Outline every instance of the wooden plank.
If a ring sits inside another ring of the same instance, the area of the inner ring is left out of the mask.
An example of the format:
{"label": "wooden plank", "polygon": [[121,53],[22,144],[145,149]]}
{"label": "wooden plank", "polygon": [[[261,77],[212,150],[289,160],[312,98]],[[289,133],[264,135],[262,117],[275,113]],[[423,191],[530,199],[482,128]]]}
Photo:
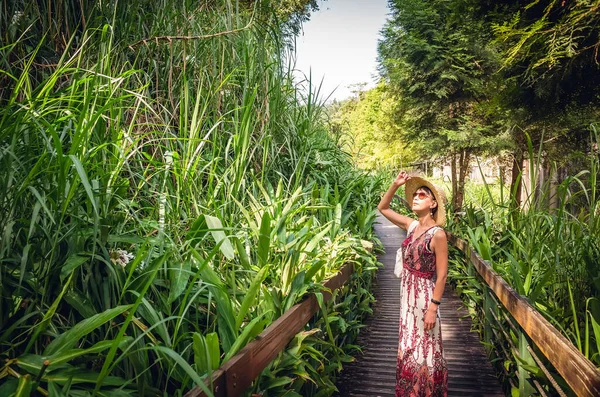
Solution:
{"label": "wooden plank", "polygon": [[[315,295],[311,294],[304,301],[295,305],[278,318],[257,337],[233,357],[221,366],[205,384],[210,390],[212,382],[215,397],[236,397],[241,395],[264,369],[304,327],[319,309],[319,305]],[[353,273],[353,263],[344,266],[336,275],[325,282],[323,294],[324,301],[328,301],[332,296],[331,292],[343,286]],[[186,393],[185,397],[208,397],[198,386]]]}
{"label": "wooden plank", "polygon": [[490,265],[479,256],[476,251],[469,246],[467,242],[449,233],[449,241],[462,251],[469,257],[471,262],[504,306],[560,374],[578,396],[600,396],[600,371],[576,349],[574,345],[556,329],[536,310],[522,297],[515,291],[492,269]]}

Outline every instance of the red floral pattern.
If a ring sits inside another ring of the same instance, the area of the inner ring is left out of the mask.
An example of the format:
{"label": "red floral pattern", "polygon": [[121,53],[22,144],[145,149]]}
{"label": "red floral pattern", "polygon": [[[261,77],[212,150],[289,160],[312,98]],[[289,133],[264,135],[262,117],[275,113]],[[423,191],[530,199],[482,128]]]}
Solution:
{"label": "red floral pattern", "polygon": [[401,277],[401,305],[399,336],[398,358],[396,372],[396,397],[415,396],[447,396],[448,387],[447,382],[447,364],[443,354],[439,310],[434,328],[428,331],[424,331],[424,317],[433,294],[436,259],[434,254],[429,247],[435,229],[431,229],[416,238],[410,233],[402,244],[403,262],[404,267]]}

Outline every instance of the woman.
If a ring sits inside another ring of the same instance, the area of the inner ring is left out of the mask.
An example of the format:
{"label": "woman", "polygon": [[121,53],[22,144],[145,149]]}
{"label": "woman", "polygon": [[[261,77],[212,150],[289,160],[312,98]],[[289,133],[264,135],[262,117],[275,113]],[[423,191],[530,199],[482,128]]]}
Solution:
{"label": "woman", "polygon": [[[402,244],[403,269],[400,276],[401,290],[399,342],[396,376],[396,397],[405,396],[447,396],[447,365],[443,354],[440,319],[438,311],[441,302],[447,276],[448,258],[447,236],[441,227],[445,222],[445,211],[444,206],[446,199],[444,191],[423,178],[409,176],[406,172],[402,171],[398,175],[378,205],[379,211],[394,224],[408,231],[407,237]],[[390,209],[389,205],[398,188],[405,184],[406,199],[417,216],[418,220],[399,214]],[[434,283],[434,275],[438,276]]]}

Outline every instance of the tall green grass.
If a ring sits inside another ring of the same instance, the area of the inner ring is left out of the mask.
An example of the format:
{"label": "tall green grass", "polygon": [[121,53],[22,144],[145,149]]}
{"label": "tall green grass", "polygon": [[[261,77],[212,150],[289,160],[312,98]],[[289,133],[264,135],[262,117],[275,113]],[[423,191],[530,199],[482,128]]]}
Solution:
{"label": "tall green grass", "polygon": [[[546,164],[549,172],[542,184],[537,173],[543,164],[543,148],[535,148],[530,144],[529,149],[530,169],[528,195],[524,200],[526,209],[516,211],[509,201],[510,195],[503,186],[483,186],[488,197],[482,202],[472,204],[450,224],[450,229],[468,240],[471,244],[516,291],[525,298],[580,350],[582,354],[600,368],[600,270],[600,224],[598,220],[598,183],[597,178],[600,161],[596,152],[592,150],[575,156],[565,177],[557,183],[551,181],[560,168],[555,164]],[[486,304],[483,298],[485,290],[473,273],[457,260],[450,276],[470,300],[475,313]],[[541,379],[545,378],[525,347],[527,343],[523,338],[514,357],[508,359],[519,372],[518,387],[521,393],[533,392],[531,378]],[[593,125],[590,131],[590,148],[596,147],[598,135]],[[491,326],[481,323],[482,329]]]}
{"label": "tall green grass", "polygon": [[[306,81],[308,95],[297,89],[282,55],[287,50],[275,24],[234,2],[201,3],[164,1],[155,4],[142,1],[107,3],[89,11],[85,24],[80,23],[52,67],[38,65],[56,38],[43,20],[44,10],[24,14],[38,21],[29,28],[23,24],[3,47],[1,79],[5,82],[0,113],[0,225],[0,347],[4,363],[0,370],[0,395],[50,394],[55,395],[182,395],[234,354],[309,291],[319,291],[321,283],[349,261],[356,262],[357,277],[343,290],[258,380],[253,390],[279,395],[285,392],[306,395],[334,392],[333,379],[345,360],[372,298],[367,288],[376,263],[360,241],[371,237],[380,180],[359,173],[329,135],[310,81]],[[205,36],[220,32],[230,33],[208,38],[139,42],[143,38],[166,35]],[[49,32],[43,40],[29,33],[37,29]],[[3,18],[20,11],[13,7]],[[73,27],[69,18],[60,21]]]}

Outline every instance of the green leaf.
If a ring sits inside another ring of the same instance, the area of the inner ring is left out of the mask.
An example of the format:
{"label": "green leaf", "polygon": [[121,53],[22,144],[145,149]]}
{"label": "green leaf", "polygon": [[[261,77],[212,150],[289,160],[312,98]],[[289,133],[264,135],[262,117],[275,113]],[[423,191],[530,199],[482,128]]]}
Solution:
{"label": "green leaf", "polygon": [[207,215],[204,216],[207,226],[216,242],[219,246],[223,254],[226,258],[230,260],[235,257],[233,246],[232,246],[230,241],[223,231],[224,228],[219,218]]}
{"label": "green leaf", "polygon": [[193,333],[193,338],[194,360],[197,367],[200,373],[208,373],[218,368],[220,364],[220,350],[218,337],[217,333],[213,332],[204,336],[198,333]]}
{"label": "green leaf", "polygon": [[141,296],[138,292],[131,291],[132,294],[140,298],[140,303],[135,314],[139,314],[148,324],[156,324],[155,330],[160,336],[164,342],[166,344],[170,346],[172,342],[171,341],[171,337],[166,325],[163,319],[162,311],[159,310],[154,306],[145,298]]}
{"label": "green leaf", "polygon": [[0,396],[13,396],[16,391],[19,385],[19,380],[17,379],[11,379],[5,380],[6,378],[3,379],[3,384],[0,385]]}
{"label": "green leaf", "polygon": [[186,236],[187,240],[191,242],[193,246],[199,242],[207,233],[208,229],[204,215],[200,215],[193,223],[188,232]]}
{"label": "green leaf", "polygon": [[308,287],[305,283],[305,271],[301,271],[293,279],[291,287],[290,292],[286,298],[285,303],[283,308],[283,312],[289,310],[295,303],[299,295],[303,295]]}
{"label": "green leaf", "polygon": [[49,397],[68,397],[68,396],[57,384],[53,382],[49,382],[47,387],[48,389]]}
{"label": "green leaf", "polygon": [[30,251],[32,245],[30,244],[26,244],[23,250],[21,257],[20,271],[19,282],[19,287],[21,287],[23,280],[24,277],[26,273],[26,266],[28,261],[29,249]]}
{"label": "green leaf", "polygon": [[256,275],[246,292],[236,318],[236,328],[240,328],[241,325],[245,317],[247,316],[249,308],[254,301],[264,280],[268,274],[270,267],[266,266],[262,267]]}
{"label": "green leaf", "polygon": [[531,365],[527,365],[523,364],[524,365],[520,365],[520,367],[533,374],[534,376],[539,377],[544,375],[542,371],[539,367]]}
{"label": "green leaf", "polygon": [[261,267],[266,265],[268,261],[270,243],[271,225],[271,218],[268,212],[269,211],[265,211],[262,218],[261,223],[259,237],[258,250],[257,254],[258,258],[258,263]]}
{"label": "green leaf", "polygon": [[333,240],[338,233],[342,223],[342,208],[341,203],[337,203],[335,209],[334,222],[331,229],[331,237]]}
{"label": "green leaf", "polygon": [[517,259],[508,252],[503,250],[505,254],[508,258],[510,262],[509,263],[510,272],[511,272],[513,280],[513,288],[515,288],[520,295],[524,295],[524,288],[523,284],[522,277],[519,271],[521,267]]}
{"label": "green leaf", "polygon": [[249,323],[245,326],[242,332],[236,339],[234,343],[224,357],[223,362],[225,362],[232,357],[247,344],[249,340],[259,334],[264,329],[265,325],[265,316],[271,312],[267,312],[262,314],[254,319]]}
{"label": "green leaf", "polygon": [[292,390],[289,390],[285,392],[285,394],[281,397],[303,397],[302,395]]}
{"label": "green leaf", "polygon": [[[112,346],[113,340],[105,340],[97,343],[91,347],[86,349],[73,349],[61,352],[48,356],[43,356],[28,354],[18,357],[17,362],[18,366],[34,374],[40,372],[45,361],[48,360],[49,364],[46,371],[51,371],[64,364],[78,357],[98,353],[108,349]],[[122,349],[124,345],[130,343],[132,339],[131,337],[126,337],[120,342],[119,347]]]}
{"label": "green leaf", "polygon": [[84,263],[89,260],[89,257],[77,254],[68,257],[64,264],[63,264],[61,268],[60,277],[62,282],[76,269],[78,268]]}
{"label": "green leaf", "polygon": [[104,390],[99,390],[96,394],[97,396],[102,397],[129,397],[138,395],[135,393],[136,392],[123,390],[122,388],[107,388]]}
{"label": "green leaf", "polygon": [[31,354],[25,354],[18,357],[16,362],[19,367],[29,372],[34,373],[39,373],[44,363],[45,359],[43,356]]}
{"label": "green leaf", "polygon": [[91,186],[88,179],[87,174],[81,162],[76,156],[71,154],[69,157],[73,163],[82,183],[87,194],[90,202],[93,208],[96,215],[98,215],[98,210],[96,201],[93,194]]}
{"label": "green leaf", "polygon": [[29,397],[31,393],[32,389],[32,381],[31,377],[29,374],[22,376],[19,378],[19,382],[17,388],[14,393],[14,397]]}
{"label": "green leaf", "polygon": [[[73,384],[84,383],[96,384],[98,381],[99,374],[95,372],[78,367],[72,367],[74,368],[63,369],[59,369],[50,373],[46,372],[43,377],[44,381],[53,382],[63,385],[69,382]],[[128,383],[124,379],[114,376],[106,376],[103,380],[102,384],[108,386],[122,386]]]}
{"label": "green leaf", "polygon": [[185,290],[188,284],[188,281],[191,274],[191,263],[188,261],[182,261],[178,266],[174,267],[169,267],[170,291],[168,300],[168,304],[170,304],[176,300]]}
{"label": "green leaf", "polygon": [[588,312],[591,322],[594,334],[595,339],[596,341],[597,351],[600,352],[600,325],[592,315],[592,314],[589,310]]}
{"label": "green leaf", "polygon": [[314,276],[320,269],[328,263],[325,260],[321,259],[316,261],[309,269],[306,273],[305,280],[308,282],[310,282]]}
{"label": "green leaf", "polygon": [[[235,326],[236,321],[235,317],[229,296],[223,283],[213,269],[209,265],[205,265],[200,272],[202,279],[207,282],[210,293],[215,297],[216,303],[218,330],[224,351],[228,351],[236,338],[238,330]],[[195,258],[202,262],[200,254],[196,250],[192,249],[191,251]]]}
{"label": "green leaf", "polygon": [[55,222],[52,213],[48,208],[46,205],[47,200],[43,199],[37,189],[33,186],[28,186],[28,188],[34,195],[37,198],[38,202],[42,207],[49,218],[53,225]]}
{"label": "green leaf", "polygon": [[36,341],[38,336],[43,332],[44,332],[48,324],[55,313],[61,300],[62,300],[63,296],[69,287],[73,276],[72,273],[63,287],[60,294],[56,298],[44,316],[44,317],[40,323],[35,329],[35,333],[28,343],[28,344],[24,352],[28,352],[33,345]]}
{"label": "green leaf", "polygon": [[132,305],[122,305],[108,310],[81,321],[52,341],[46,348],[44,352],[45,355],[54,355],[77,344],[79,340],[84,336],[95,330],[103,324],[111,320],[115,317],[130,309]]}
{"label": "green leaf", "polygon": [[158,345],[150,348],[152,350],[158,351],[168,356],[175,361],[194,382],[198,386],[209,396],[213,395],[208,389],[204,383],[203,380],[194,370],[178,353],[171,349],[163,346]]}
{"label": "green leaf", "polygon": [[531,286],[533,275],[533,266],[530,266],[526,275],[525,280],[523,284],[523,287],[524,295],[528,297]]}
{"label": "green leaf", "polygon": [[78,291],[74,289],[70,289],[64,296],[64,300],[76,310],[82,317],[87,318],[91,317],[97,313],[89,298],[84,295]]}
{"label": "green leaf", "polygon": [[306,252],[312,252],[323,239],[323,238],[328,232],[332,225],[330,222],[327,226],[325,226],[323,230],[313,237],[309,243],[307,245],[304,250]]}
{"label": "green leaf", "polygon": [[331,341],[333,342],[334,340],[333,334],[329,323],[329,316],[327,312],[327,309],[323,294],[320,292],[316,292],[315,295],[316,298],[320,308],[323,315],[323,318],[325,325],[326,330],[330,340]]}
{"label": "green leaf", "polygon": [[567,284],[570,301],[570,304],[573,317],[573,322],[576,333],[576,338],[577,346],[580,352],[583,352],[582,346],[582,342],[579,329],[579,323],[577,313],[577,311],[575,307],[575,302],[572,291],[571,284],[569,280],[567,280]]}
{"label": "green leaf", "polygon": [[[141,302],[143,297],[155,278],[159,268],[163,265],[164,261],[170,256],[171,252],[167,251],[162,255],[154,259],[144,270],[148,273],[143,285],[142,285],[140,289],[135,291],[138,295],[135,303],[131,305],[131,308],[119,330],[119,331],[103,363],[102,368],[95,385],[93,394],[97,394],[111,370],[115,356],[119,346],[119,341],[125,337],[125,333],[129,325],[134,320],[134,315]],[[143,247],[142,250],[145,251],[147,247]]]}
{"label": "green leaf", "polygon": [[[110,348],[113,344],[113,340],[105,340],[95,344],[91,347],[86,349],[74,349],[59,353],[46,357],[50,362],[49,370],[52,365],[59,365],[70,361],[78,357],[91,354],[99,353]],[[119,341],[119,348],[122,349],[134,339],[128,336]]]}
{"label": "green leaf", "polygon": [[218,335],[215,331],[204,336],[205,337],[210,365],[211,370],[216,370],[220,365],[220,348]]}
{"label": "green leaf", "polygon": [[193,346],[194,356],[194,362],[196,366],[196,370],[201,374],[207,373],[209,371],[209,367],[207,350],[206,341],[202,334],[195,332],[192,335]]}
{"label": "green leaf", "polygon": [[243,241],[239,238],[235,236],[234,240],[239,258],[243,268],[247,270],[250,269],[250,260],[246,252]]}
{"label": "green leaf", "polygon": [[134,236],[122,235],[117,235],[109,234],[107,238],[107,242],[110,243],[124,243],[136,245],[145,243],[145,239],[141,237],[133,235]]}
{"label": "green leaf", "polygon": [[289,377],[285,376],[281,377],[280,377],[272,379],[266,382],[262,388],[264,390],[266,390],[279,387],[288,385],[292,383],[293,379]]}
{"label": "green leaf", "polygon": [[0,344],[1,344],[13,336],[13,332],[22,325],[23,323],[25,327],[30,318],[39,316],[42,314],[38,311],[34,311],[27,314],[12,322],[12,324],[5,331],[5,332],[0,335]]}

